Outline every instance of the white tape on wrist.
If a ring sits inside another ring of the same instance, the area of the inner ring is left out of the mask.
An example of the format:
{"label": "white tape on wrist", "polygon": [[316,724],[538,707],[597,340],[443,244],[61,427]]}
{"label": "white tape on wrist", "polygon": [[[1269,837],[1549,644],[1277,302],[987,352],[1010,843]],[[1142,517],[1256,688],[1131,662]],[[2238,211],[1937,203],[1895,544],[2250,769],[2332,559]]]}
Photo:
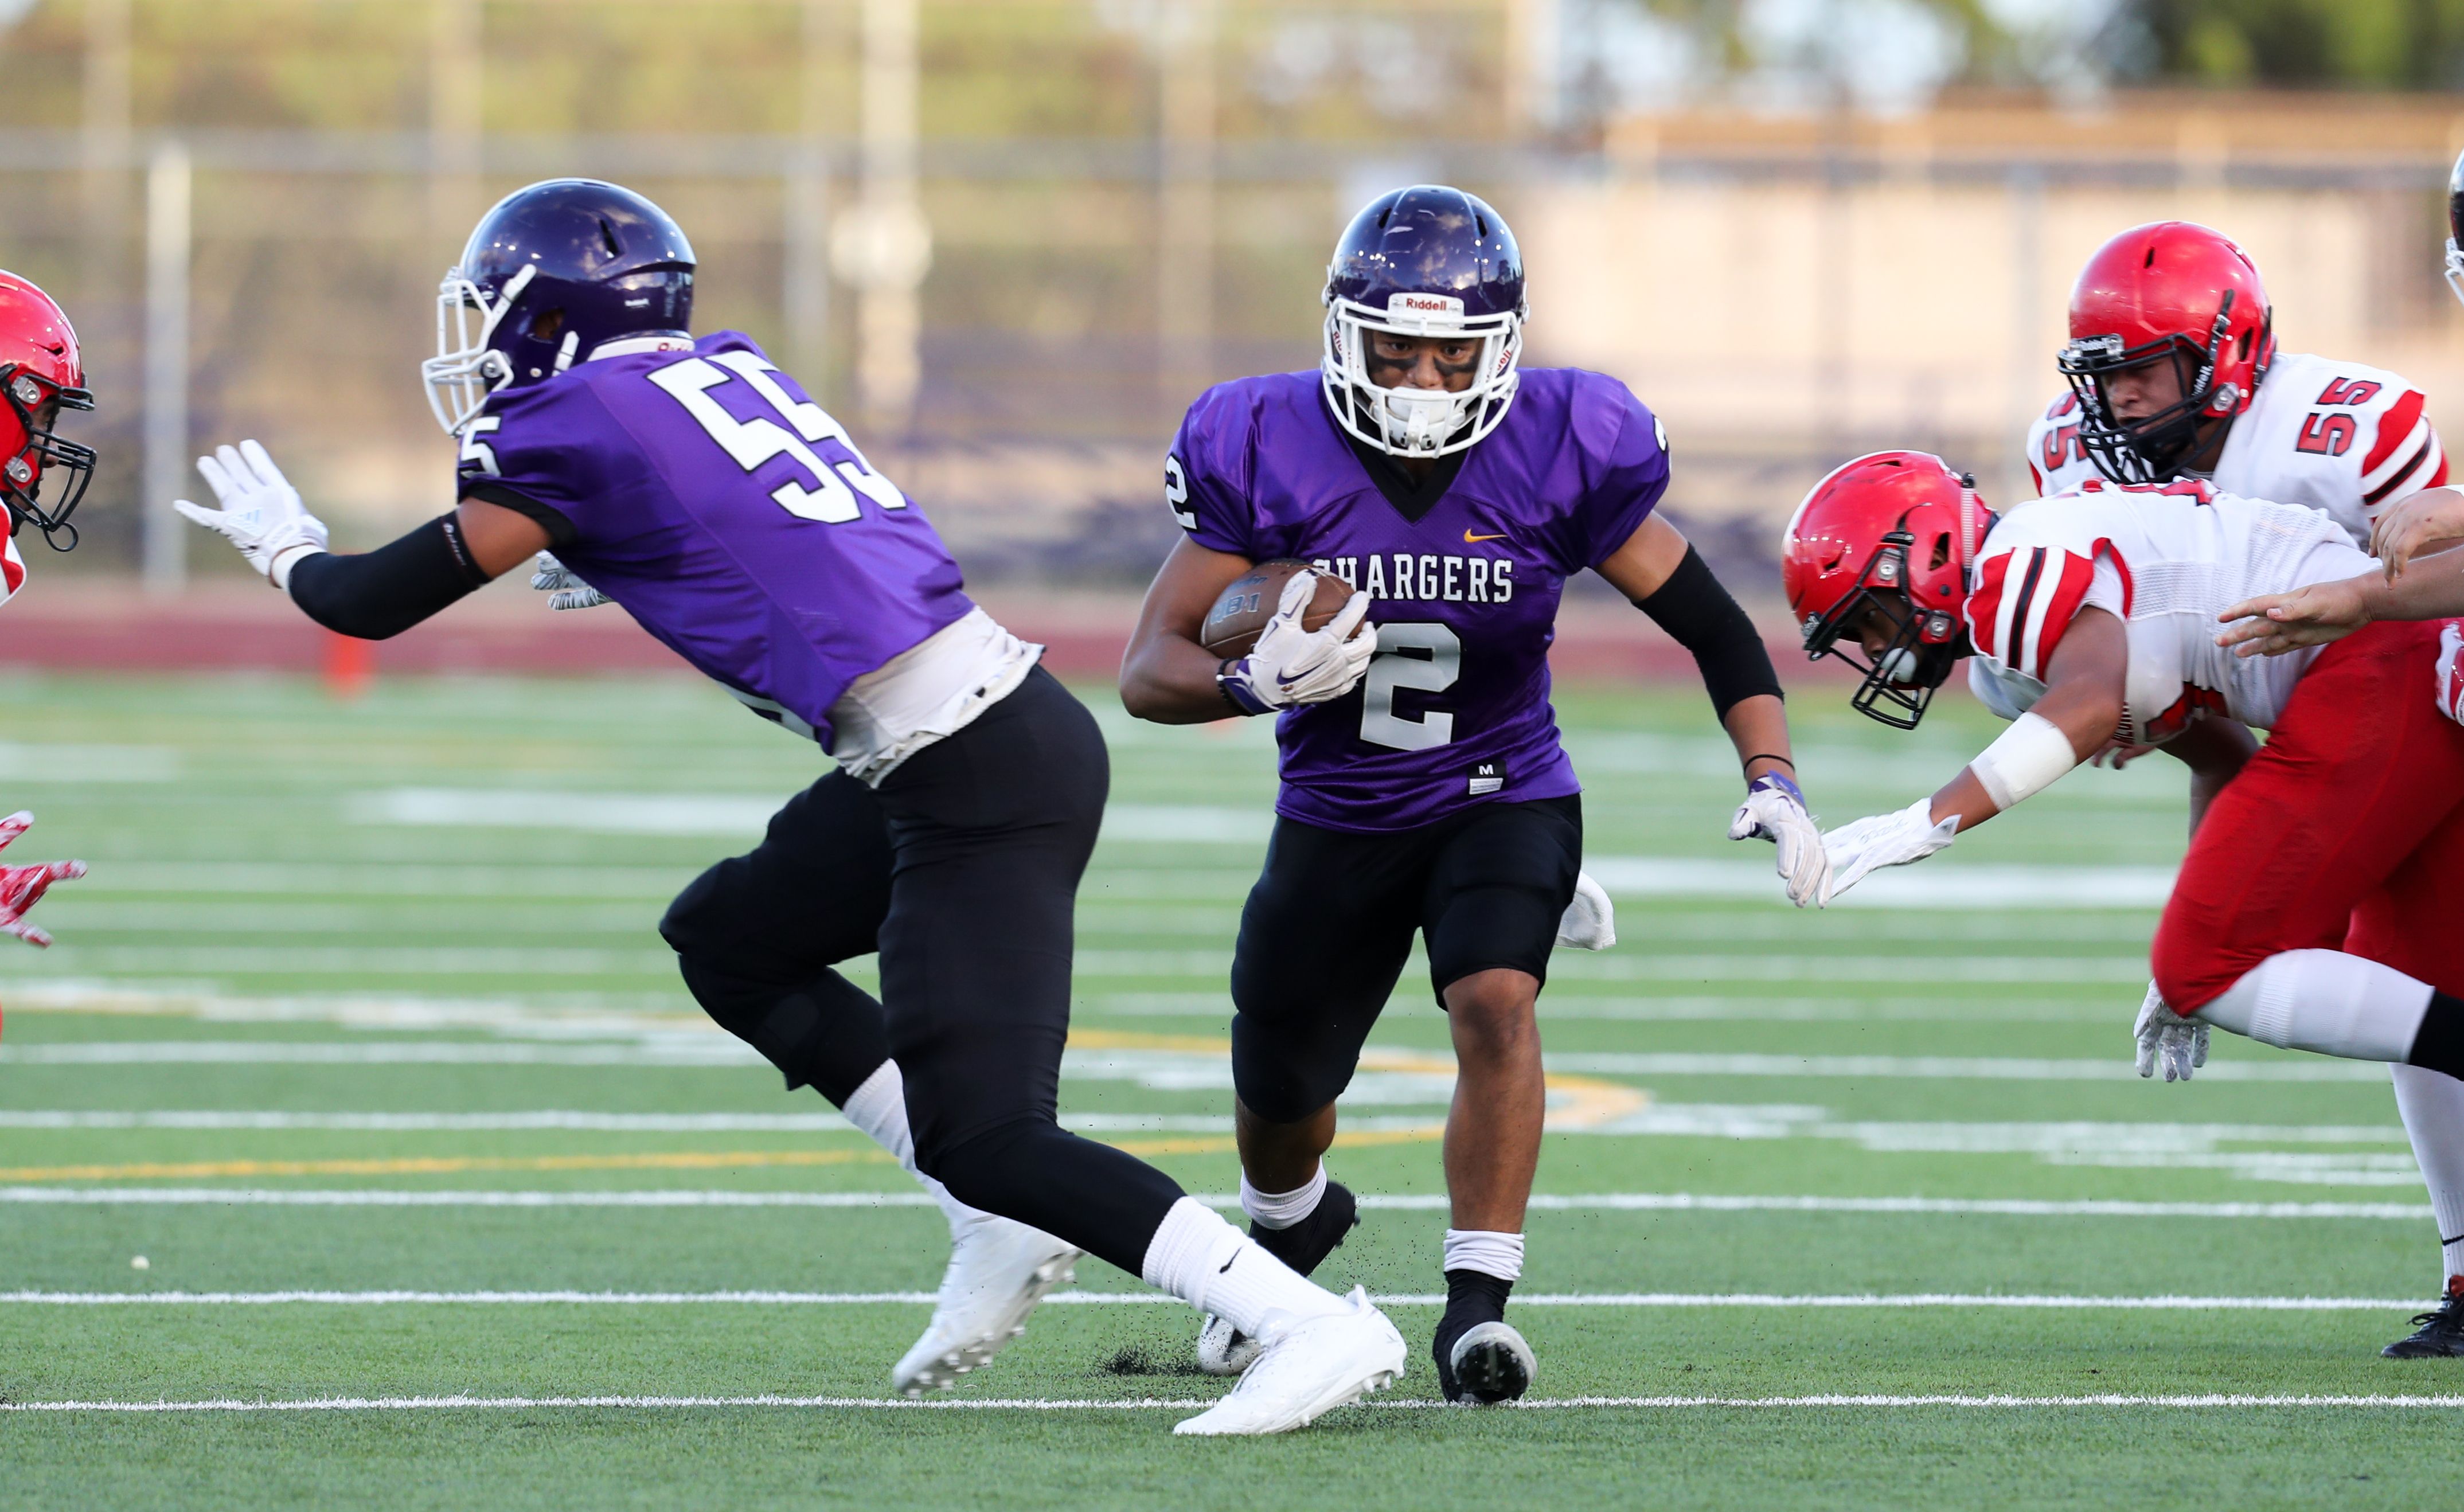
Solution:
{"label": "white tape on wrist", "polygon": [[2069,738],[2057,725],[2033,712],[2023,712],[2004,734],[1969,763],[1969,769],[2000,810],[2007,810],[2046,788],[2079,763]]}

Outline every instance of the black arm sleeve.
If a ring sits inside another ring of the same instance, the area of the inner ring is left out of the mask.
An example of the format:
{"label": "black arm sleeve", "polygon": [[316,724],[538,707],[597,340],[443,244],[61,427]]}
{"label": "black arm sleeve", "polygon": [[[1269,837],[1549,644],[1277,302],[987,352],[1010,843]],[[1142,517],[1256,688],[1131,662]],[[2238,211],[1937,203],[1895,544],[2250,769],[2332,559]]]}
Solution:
{"label": "black arm sleeve", "polygon": [[431,616],[490,581],[472,559],[462,539],[455,515],[449,514],[419,527],[376,551],[359,555],[318,554],[303,559],[291,571],[287,588],[295,603],[319,625],[346,635],[370,640],[387,639]]}
{"label": "black arm sleeve", "polygon": [[1764,694],[1785,697],[1765,646],[1750,619],[1690,545],[1683,559],[1663,584],[1646,599],[1633,602],[1694,656],[1718,716],[1724,719],[1730,708],[1746,698]]}

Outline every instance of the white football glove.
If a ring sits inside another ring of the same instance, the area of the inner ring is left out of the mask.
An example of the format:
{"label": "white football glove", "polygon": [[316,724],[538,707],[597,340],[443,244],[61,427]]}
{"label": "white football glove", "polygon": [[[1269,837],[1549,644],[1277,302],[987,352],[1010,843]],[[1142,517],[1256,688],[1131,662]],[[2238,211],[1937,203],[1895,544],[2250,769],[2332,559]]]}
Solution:
{"label": "white football glove", "polygon": [[534,575],[530,581],[531,589],[551,594],[547,606],[553,611],[587,609],[612,602],[563,565],[552,553],[541,551],[536,558]]}
{"label": "white football glove", "polygon": [[196,465],[222,507],[211,511],[185,499],[174,501],[174,510],[190,520],[224,535],[275,587],[285,590],[291,570],[302,558],[329,550],[326,525],[306,511],[299,496],[259,443],[251,438],[236,448],[221,446],[212,457],[201,457]]}
{"label": "white football glove", "polygon": [[1314,631],[1305,630],[1300,623],[1315,592],[1317,575],[1313,570],[1296,573],[1282,588],[1278,609],[1247,656],[1224,668],[1218,676],[1219,687],[1247,713],[1261,713],[1288,707],[1323,703],[1342,696],[1359,682],[1376,649],[1375,626],[1362,624],[1371,602],[1365,592],[1355,592],[1328,624]]}
{"label": "white football glove", "polygon": [[1609,896],[1588,872],[1578,872],[1573,899],[1562,915],[1555,941],[1556,946],[1591,951],[1606,950],[1616,943],[1614,906]]}
{"label": "white football glove", "polygon": [[2206,1063],[2210,1044],[2210,1026],[2203,1021],[2184,1018],[2167,1006],[2151,981],[2134,1026],[2137,1044],[2136,1068],[2142,1078],[2151,1077],[2161,1061],[2167,1083],[2190,1080],[2194,1071]]}
{"label": "white football glove", "polygon": [[1931,798],[1925,798],[1900,811],[1860,819],[1823,834],[1822,841],[1830,875],[1819,892],[1819,901],[1825,907],[1874,869],[1917,862],[1951,844],[1959,824],[1955,815],[1937,823],[1930,819]]}
{"label": "white football glove", "polygon": [[1777,844],[1776,871],[1784,882],[1791,902],[1800,908],[1827,901],[1826,887],[1832,864],[1822,835],[1793,779],[1773,771],[1753,780],[1727,833],[1732,842],[1759,838]]}

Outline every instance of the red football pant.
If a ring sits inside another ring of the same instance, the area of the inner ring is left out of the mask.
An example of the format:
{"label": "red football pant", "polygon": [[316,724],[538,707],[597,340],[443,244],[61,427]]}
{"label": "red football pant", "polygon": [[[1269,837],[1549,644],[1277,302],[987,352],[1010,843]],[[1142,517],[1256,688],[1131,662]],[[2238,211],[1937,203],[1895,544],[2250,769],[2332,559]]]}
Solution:
{"label": "red football pant", "polygon": [[2464,728],[2436,712],[2432,697],[2441,622],[2371,625],[2324,649],[2300,682],[2263,749],[2211,803],[2189,849],[2152,946],[2154,981],[2167,1003],[2186,1016],[2210,1002],[2271,955],[2295,949],[2338,948],[2391,967],[2452,995],[2464,996]]}

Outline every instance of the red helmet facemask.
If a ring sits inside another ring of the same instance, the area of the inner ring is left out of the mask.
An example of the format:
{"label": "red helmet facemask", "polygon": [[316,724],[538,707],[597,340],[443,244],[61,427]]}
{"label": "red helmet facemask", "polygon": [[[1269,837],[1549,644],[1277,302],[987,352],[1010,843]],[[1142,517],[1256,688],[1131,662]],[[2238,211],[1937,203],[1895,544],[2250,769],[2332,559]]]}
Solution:
{"label": "red helmet facemask", "polygon": [[[1970,653],[1962,611],[1969,591],[1969,571],[1994,518],[1967,477],[1930,453],[1887,450],[1854,459],[1819,481],[1800,504],[1788,526],[1782,543],[1783,582],[1811,660],[1834,654],[1866,674],[1851,702],[1859,712],[1895,728],[1914,729],[1957,661]],[[1878,618],[1890,633],[1879,652],[1864,660],[1863,626]]]}
{"label": "red helmet facemask", "polygon": [[[2080,443],[2101,472],[2116,483],[2169,482],[2199,446],[2202,422],[2239,414],[2248,407],[2276,353],[2271,308],[2256,267],[2235,243],[2208,228],[2186,222],[2162,222],[2134,228],[2109,240],[2084,266],[2070,296],[2070,340],[2057,361],[2081,405]],[[2156,413],[2127,420],[2115,416],[2105,387],[2110,375],[2162,361],[2171,363],[2183,397]]]}
{"label": "red helmet facemask", "polygon": [[85,387],[76,333],[59,306],[28,279],[0,271],[0,499],[9,508],[11,536],[31,520],[54,549],[65,552],[76,546],[78,535],[69,520],[86,491],[98,459],[93,449],[59,437],[49,427],[61,410],[92,410],[95,403]]}

